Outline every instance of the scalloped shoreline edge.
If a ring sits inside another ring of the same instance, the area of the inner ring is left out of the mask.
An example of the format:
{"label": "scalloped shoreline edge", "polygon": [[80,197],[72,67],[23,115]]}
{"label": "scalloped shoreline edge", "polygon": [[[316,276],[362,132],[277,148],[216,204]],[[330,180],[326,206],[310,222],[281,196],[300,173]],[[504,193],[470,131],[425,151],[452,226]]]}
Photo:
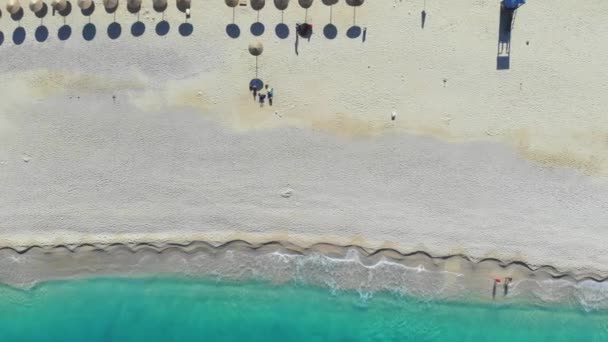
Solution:
{"label": "scalloped shoreline edge", "polygon": [[101,252],[110,254],[114,248],[123,248],[134,254],[141,251],[153,251],[159,254],[171,250],[179,249],[184,254],[196,253],[196,248],[203,247],[219,250],[229,249],[237,245],[244,246],[254,251],[266,247],[272,247],[303,255],[318,252],[328,255],[333,253],[326,253],[330,249],[336,249],[345,252],[349,250],[355,250],[368,258],[380,256],[387,256],[395,260],[407,260],[414,257],[423,256],[434,262],[447,261],[453,259],[458,259],[476,265],[490,262],[502,269],[506,269],[512,266],[520,266],[533,273],[543,272],[554,279],[569,279],[576,282],[591,281],[598,283],[608,282],[608,275],[585,272],[576,272],[561,270],[556,266],[545,264],[535,265],[519,260],[503,260],[492,257],[484,257],[478,258],[459,253],[442,255],[435,255],[423,250],[416,250],[409,252],[403,252],[393,248],[370,248],[355,244],[338,244],[326,242],[319,242],[304,246],[289,241],[277,240],[271,240],[255,243],[242,239],[235,239],[222,242],[213,242],[201,240],[192,240],[188,242],[124,242],[102,243],[56,244],[35,244],[27,246],[0,246],[0,251],[10,251],[22,255],[38,250],[44,253],[52,253],[56,251],[62,251],[74,254],[90,252]]}

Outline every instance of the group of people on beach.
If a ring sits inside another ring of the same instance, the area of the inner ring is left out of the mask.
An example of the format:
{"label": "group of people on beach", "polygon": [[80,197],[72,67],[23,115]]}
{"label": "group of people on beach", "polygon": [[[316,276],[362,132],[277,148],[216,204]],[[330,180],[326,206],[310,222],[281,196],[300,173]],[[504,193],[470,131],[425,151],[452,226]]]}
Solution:
{"label": "group of people on beach", "polygon": [[258,99],[261,108],[264,106],[266,97],[268,98],[268,102],[271,107],[273,104],[274,92],[274,88],[271,87],[267,84],[259,90],[255,87],[254,86],[250,86],[250,91],[252,91],[254,100]]}
{"label": "group of people on beach", "polygon": [[497,285],[497,284],[501,283],[501,280],[503,283],[504,291],[504,295],[505,297],[508,293],[509,287],[514,279],[511,277],[506,277],[502,280],[499,278],[495,278],[493,284],[492,296],[494,300],[496,295]]}

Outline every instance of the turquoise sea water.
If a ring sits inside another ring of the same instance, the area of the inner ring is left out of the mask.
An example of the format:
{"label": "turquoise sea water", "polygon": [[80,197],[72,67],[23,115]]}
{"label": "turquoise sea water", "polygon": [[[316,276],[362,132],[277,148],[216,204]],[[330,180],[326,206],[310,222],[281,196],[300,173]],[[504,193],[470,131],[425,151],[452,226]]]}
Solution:
{"label": "turquoise sea water", "polygon": [[30,290],[18,290],[7,287],[0,288],[0,341],[306,341],[553,341],[608,341],[608,312],[586,312],[556,307],[552,309],[465,303],[447,303],[423,301],[386,294],[376,294],[368,299],[355,292],[332,293],[329,289],[292,285],[278,286],[260,283],[222,283],[207,281],[164,278],[136,279],[92,279],[43,283]]}

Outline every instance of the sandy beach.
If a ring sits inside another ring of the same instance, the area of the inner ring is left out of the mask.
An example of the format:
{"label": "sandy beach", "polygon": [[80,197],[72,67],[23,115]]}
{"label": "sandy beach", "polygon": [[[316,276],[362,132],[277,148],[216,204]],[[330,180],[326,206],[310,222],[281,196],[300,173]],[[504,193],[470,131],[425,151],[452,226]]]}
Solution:
{"label": "sandy beach", "polygon": [[[321,242],[377,248],[391,248],[402,252],[425,251],[434,256],[460,254],[475,258],[493,257],[536,265],[551,265],[566,272],[608,275],[608,97],[608,60],[603,59],[608,5],[605,1],[531,1],[517,11],[511,38],[510,70],[497,70],[497,48],[500,13],[498,1],[466,0],[457,2],[384,0],[367,2],[355,11],[341,1],[331,9],[317,0],[307,12],[293,0],[283,14],[269,0],[259,13],[244,5],[234,11],[219,0],[193,3],[189,21],[171,1],[164,15],[153,11],[151,2],[144,2],[138,19],[121,3],[115,15],[106,13],[100,1],[89,19],[75,6],[65,20],[58,15],[37,19],[27,7],[21,22],[11,20],[2,1],[0,90],[0,245],[16,247],[93,243],[213,241],[219,243],[240,238],[255,243],[274,240],[306,246]],[[260,107],[247,88],[256,73],[256,59],[246,50],[252,41],[261,41],[265,50],[258,58],[257,76],[275,89],[274,105]],[[296,39],[295,24],[306,20],[314,26],[311,39]],[[335,38],[325,28],[331,21],[337,31]],[[48,31],[48,37],[36,30],[42,24]],[[422,29],[421,11],[427,15]]]}

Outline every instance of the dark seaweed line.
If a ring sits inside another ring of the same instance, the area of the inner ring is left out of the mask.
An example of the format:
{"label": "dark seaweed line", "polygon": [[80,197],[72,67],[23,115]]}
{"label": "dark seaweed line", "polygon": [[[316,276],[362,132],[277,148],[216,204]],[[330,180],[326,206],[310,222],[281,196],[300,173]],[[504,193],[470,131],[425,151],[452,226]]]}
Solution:
{"label": "dark seaweed line", "polygon": [[[206,247],[217,250],[224,249],[236,244],[243,244],[251,250],[257,250],[267,246],[279,246],[291,252],[304,255],[304,251],[313,251],[315,247],[328,246],[343,249],[355,249],[367,257],[371,257],[385,253],[394,253],[404,258],[419,255],[423,255],[432,260],[448,260],[454,258],[460,258],[473,264],[480,264],[486,262],[494,262],[503,269],[513,265],[521,266],[532,272],[545,271],[553,279],[571,278],[578,282],[586,280],[594,281],[598,283],[608,281],[608,276],[590,275],[578,277],[571,273],[562,271],[551,265],[534,266],[525,262],[516,260],[506,261],[491,257],[483,258],[474,258],[461,253],[439,256],[433,255],[428,252],[420,250],[405,253],[393,248],[384,248],[374,249],[352,244],[342,245],[323,242],[312,244],[308,247],[303,247],[289,242],[274,240],[254,244],[242,239],[236,239],[217,244],[199,240],[194,240],[186,243],[168,242],[155,243],[151,242],[97,244],[91,243],[85,243],[74,245],[65,244],[51,245],[32,245],[21,248],[10,246],[0,247],[0,251],[9,250],[19,254],[25,254],[34,250],[40,250],[47,253],[59,249],[65,250],[71,253],[76,253],[83,248],[90,248],[89,252],[97,252],[110,253],[112,247],[124,248],[134,254],[143,250],[151,250],[159,254],[168,250],[177,249],[186,254],[195,254],[200,247]],[[195,247],[192,251],[187,249]]]}

